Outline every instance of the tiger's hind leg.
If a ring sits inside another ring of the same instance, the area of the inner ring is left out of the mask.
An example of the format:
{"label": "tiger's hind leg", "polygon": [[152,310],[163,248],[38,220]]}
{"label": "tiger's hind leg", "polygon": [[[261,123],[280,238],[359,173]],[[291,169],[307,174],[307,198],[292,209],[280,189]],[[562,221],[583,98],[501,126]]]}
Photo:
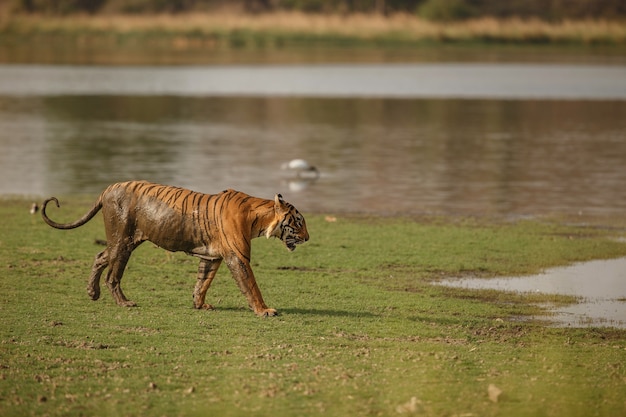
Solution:
{"label": "tiger's hind leg", "polygon": [[124,307],[132,307],[136,306],[136,303],[126,298],[121,287],[121,281],[124,271],[134,247],[123,247],[116,250],[111,250],[109,254],[109,268],[107,272],[106,284],[117,304]]}
{"label": "tiger's hind leg", "polygon": [[100,296],[100,281],[103,270],[107,267],[109,263],[108,258],[108,249],[106,249],[96,255],[92,268],[92,272],[89,278],[87,289],[88,294],[93,301],[98,300]]}
{"label": "tiger's hind leg", "polygon": [[211,260],[201,259],[198,270],[197,281],[193,294],[194,306],[197,309],[202,309],[209,310],[214,308],[209,304],[205,303],[206,294],[211,284],[222,261],[221,259],[213,259]]}

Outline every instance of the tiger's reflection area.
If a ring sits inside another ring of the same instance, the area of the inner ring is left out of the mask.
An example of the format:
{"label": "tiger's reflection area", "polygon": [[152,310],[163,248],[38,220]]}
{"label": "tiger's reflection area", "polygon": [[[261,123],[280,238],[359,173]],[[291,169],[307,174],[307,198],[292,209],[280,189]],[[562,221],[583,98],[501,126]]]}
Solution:
{"label": "tiger's reflection area", "polygon": [[47,204],[53,200],[59,208],[59,201],[53,196],[43,203],[41,211],[44,222],[57,229],[72,229],[82,226],[102,210],[106,234],[106,249],[96,255],[87,287],[88,293],[93,301],[100,298],[100,279],[104,270],[108,267],[105,282],[118,305],[127,307],[136,306],[122,291],[121,280],[132,251],[145,241],[149,241],[162,248],[174,252],[181,251],[200,259],[196,284],[193,293],[194,307],[198,309],[213,309],[211,305],[205,302],[206,294],[220,265],[225,262],[252,310],[259,316],[273,316],[277,314],[276,310],[268,307],[264,301],[250,265],[251,239],[263,236],[280,238],[290,252],[309,239],[305,219],[294,206],[284,200],[280,194],[276,194],[273,200],[258,198],[230,189],[214,195],[200,193],[178,187],[156,184],[144,181],[130,181],[110,185],[100,195],[89,212],[79,219],[71,223],[61,224],[50,219],[46,213]]}

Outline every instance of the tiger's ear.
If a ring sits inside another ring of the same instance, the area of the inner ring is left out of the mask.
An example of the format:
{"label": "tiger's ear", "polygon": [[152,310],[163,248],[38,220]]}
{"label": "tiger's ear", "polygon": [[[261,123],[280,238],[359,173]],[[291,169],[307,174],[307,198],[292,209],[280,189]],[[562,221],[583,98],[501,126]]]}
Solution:
{"label": "tiger's ear", "polygon": [[[274,200],[274,211],[276,215],[284,213],[287,209],[285,206],[285,202],[281,194],[276,194]],[[275,235],[280,226],[280,218],[276,216],[270,224],[266,230],[266,238],[270,239],[269,238]]]}
{"label": "tiger's ear", "polygon": [[278,213],[287,211],[286,204],[281,194],[276,194],[275,197],[274,201],[275,205],[275,211]]}

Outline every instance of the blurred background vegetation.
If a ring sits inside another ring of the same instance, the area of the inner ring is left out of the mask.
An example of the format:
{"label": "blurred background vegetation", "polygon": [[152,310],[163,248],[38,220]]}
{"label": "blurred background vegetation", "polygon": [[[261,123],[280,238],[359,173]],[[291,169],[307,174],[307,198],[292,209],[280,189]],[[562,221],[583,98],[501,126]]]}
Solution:
{"label": "blurred background vegetation", "polygon": [[426,19],[436,21],[450,21],[484,17],[538,19],[549,21],[598,19],[599,20],[623,20],[626,16],[626,1],[622,0],[434,0],[236,0],[9,0],[5,5],[5,11],[11,13],[28,13],[62,15],[79,13],[96,14],[188,13],[195,12],[229,11],[243,13],[260,13],[284,11],[295,11],[309,13],[331,13],[336,14],[369,13],[384,14],[405,13],[414,14]]}

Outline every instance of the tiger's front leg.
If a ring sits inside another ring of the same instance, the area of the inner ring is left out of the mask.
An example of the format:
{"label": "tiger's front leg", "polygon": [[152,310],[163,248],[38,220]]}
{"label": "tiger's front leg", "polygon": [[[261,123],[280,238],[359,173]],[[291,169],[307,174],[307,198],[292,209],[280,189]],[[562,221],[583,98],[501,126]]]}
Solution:
{"label": "tiger's front leg", "polygon": [[277,310],[268,308],[264,301],[259,288],[257,284],[253,273],[248,261],[239,258],[233,255],[232,257],[226,260],[228,266],[241,291],[247,299],[250,307],[252,308],[256,315],[261,317],[268,316],[274,316],[278,314]]}
{"label": "tiger's front leg", "polygon": [[198,270],[197,282],[193,292],[194,306],[197,309],[202,309],[209,310],[214,309],[212,305],[205,303],[206,294],[211,284],[222,261],[221,259],[213,259],[209,260],[201,258]]}

